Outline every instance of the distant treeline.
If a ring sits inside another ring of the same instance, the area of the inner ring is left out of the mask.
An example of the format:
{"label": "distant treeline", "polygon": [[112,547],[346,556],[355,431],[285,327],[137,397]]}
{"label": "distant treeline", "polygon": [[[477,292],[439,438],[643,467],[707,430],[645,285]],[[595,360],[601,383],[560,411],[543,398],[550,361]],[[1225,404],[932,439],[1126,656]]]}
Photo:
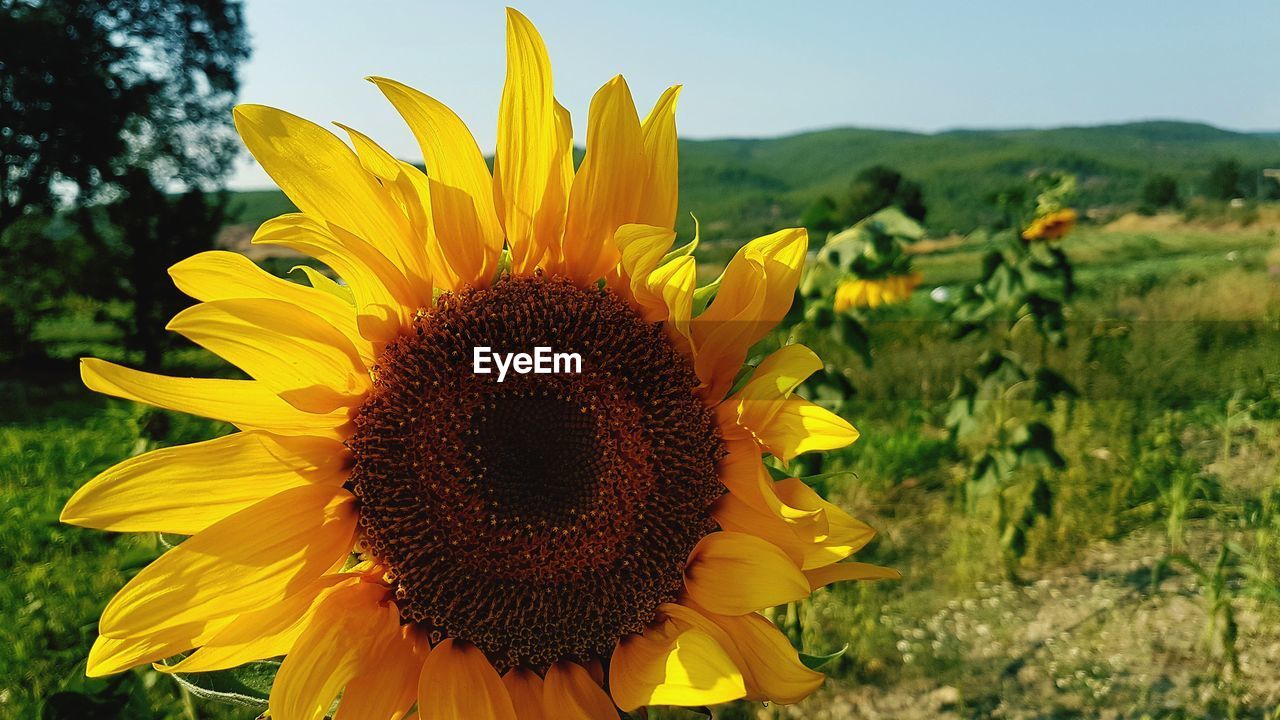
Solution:
{"label": "distant treeline", "polygon": [[1280,167],[1280,135],[1236,133],[1201,124],[1174,122],[1142,122],[1122,125],[1042,130],[956,131],[929,135],[885,130],[837,129],[772,139],[693,141],[681,142],[681,203],[683,211],[698,214],[705,237],[743,238],[775,228],[781,222],[795,222],[825,196],[837,206],[848,201],[858,175],[878,166],[890,168],[920,186],[926,226],[935,234],[971,231],[1003,220],[993,199],[1039,171],[1067,171],[1079,177],[1078,201],[1082,209],[1140,210],[1179,205],[1195,199],[1280,198],[1280,184],[1262,177],[1261,169]]}
{"label": "distant treeline", "polygon": [[[836,210],[836,221],[847,225],[877,208],[866,204],[872,197],[889,195],[911,215],[922,219],[933,234],[966,233],[1004,220],[994,200],[1038,172],[1067,171],[1079,177],[1078,201],[1081,208],[1123,211],[1182,207],[1197,200],[1280,199],[1280,184],[1261,175],[1263,168],[1280,168],[1280,134],[1237,133],[1201,124],[1178,122],[1143,122],[1119,125],[1041,130],[969,130],[930,134],[860,129],[837,129],[769,139],[681,140],[680,147],[681,211],[678,230],[693,233],[691,213],[698,216],[704,239],[742,240],[821,215],[814,206],[829,202]],[[232,209],[238,222],[256,223],[293,207],[276,191],[239,192]]]}

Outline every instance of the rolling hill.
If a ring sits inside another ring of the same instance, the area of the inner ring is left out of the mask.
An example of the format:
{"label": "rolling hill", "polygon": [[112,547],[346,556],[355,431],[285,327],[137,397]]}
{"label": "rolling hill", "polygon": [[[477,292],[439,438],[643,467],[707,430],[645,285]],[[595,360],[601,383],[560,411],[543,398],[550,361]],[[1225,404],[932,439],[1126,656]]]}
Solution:
{"label": "rolling hill", "polygon": [[[840,128],[773,138],[681,140],[681,232],[693,230],[688,212],[697,213],[707,239],[741,239],[794,223],[807,206],[822,194],[840,194],[859,170],[876,163],[890,166],[922,184],[929,213],[927,224],[934,233],[971,230],[995,218],[987,197],[1036,171],[1056,169],[1077,173],[1080,180],[1079,204],[1086,209],[1137,205],[1145,179],[1157,172],[1175,177],[1183,194],[1196,194],[1217,159],[1238,159],[1250,179],[1262,167],[1280,167],[1280,133],[1239,133],[1202,124],[1170,121],[1153,121],[1113,125],[1048,129],[958,130],[929,134],[874,129]],[[275,190],[237,193],[237,222],[253,225],[292,206]]]}

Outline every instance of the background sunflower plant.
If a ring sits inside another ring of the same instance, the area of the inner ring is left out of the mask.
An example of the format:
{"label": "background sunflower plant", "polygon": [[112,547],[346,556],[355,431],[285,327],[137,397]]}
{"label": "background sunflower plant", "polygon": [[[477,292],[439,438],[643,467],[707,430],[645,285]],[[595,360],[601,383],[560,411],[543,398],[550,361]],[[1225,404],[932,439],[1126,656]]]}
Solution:
{"label": "background sunflower plant", "polygon": [[1075,290],[1073,269],[1067,254],[1052,241],[1061,240],[1075,224],[1076,212],[1067,205],[1077,184],[1073,175],[1058,173],[1035,177],[1029,186],[1002,193],[996,200],[1005,212],[1007,226],[991,235],[981,274],[975,283],[963,287],[949,314],[957,336],[987,335],[988,346],[971,369],[956,381],[946,422],[952,436],[969,454],[970,470],[960,490],[968,513],[979,514],[990,500],[1008,575],[1012,575],[1028,547],[1027,536],[1036,523],[1052,514],[1055,495],[1048,473],[1066,465],[1056,445],[1056,433],[1048,421],[1057,406],[1077,396],[1074,386],[1051,365],[1050,349],[1063,350],[1067,344],[1067,305]]}

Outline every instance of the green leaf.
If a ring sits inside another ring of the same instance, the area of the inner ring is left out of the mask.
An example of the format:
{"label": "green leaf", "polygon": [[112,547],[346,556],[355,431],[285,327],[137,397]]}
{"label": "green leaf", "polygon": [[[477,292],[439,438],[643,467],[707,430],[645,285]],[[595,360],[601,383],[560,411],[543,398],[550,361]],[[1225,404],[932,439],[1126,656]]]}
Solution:
{"label": "green leaf", "polygon": [[1033,383],[1032,401],[1046,410],[1053,410],[1054,402],[1058,397],[1073,398],[1078,396],[1078,392],[1065,377],[1054,371],[1047,368],[1040,368],[1034,374]]}
{"label": "green leaf", "polygon": [[845,273],[831,264],[823,262],[818,262],[810,265],[806,268],[799,285],[800,292],[805,298],[828,297],[833,296],[840,283],[845,278]]}
{"label": "green leaf", "polygon": [[814,486],[820,486],[828,480],[834,477],[841,476],[849,476],[857,479],[857,474],[851,470],[840,470],[800,477],[796,477],[787,471],[770,465],[765,465],[772,479],[778,481],[793,479],[798,479],[807,485]]}
{"label": "green leaf", "polygon": [[717,279],[706,285],[696,289],[693,296],[692,305],[692,313],[695,315],[701,314],[711,302],[717,293],[723,278],[723,272]]}
{"label": "green leaf", "polygon": [[266,708],[270,691],[280,664],[277,660],[254,661],[232,669],[211,672],[174,674],[170,676],[181,686],[198,698],[261,710]]}
{"label": "green leaf", "polygon": [[1013,449],[1018,455],[1018,463],[1047,465],[1054,468],[1065,467],[1066,461],[1056,449],[1054,431],[1041,421],[1027,423],[1015,429],[1010,437]]}
{"label": "green leaf", "polygon": [[834,335],[837,341],[859,355],[865,366],[869,368],[872,364],[871,343],[869,336],[864,326],[851,314],[845,313],[839,316]]}
{"label": "green leaf", "polygon": [[689,213],[694,222],[695,230],[693,239],[688,243],[672,250],[663,257],[659,265],[664,265],[668,262],[675,259],[693,254],[699,245],[700,241],[700,224],[698,218],[693,213]]}
{"label": "green leaf", "polygon": [[832,305],[829,301],[810,301],[805,304],[803,316],[805,320],[813,325],[816,329],[825,331],[831,327],[835,323],[836,317]]}
{"label": "green leaf", "polygon": [[844,655],[848,650],[850,646],[847,642],[845,645],[835,652],[823,655],[813,655],[800,652],[799,657],[803,665],[812,670],[816,670],[820,669],[832,661]]}

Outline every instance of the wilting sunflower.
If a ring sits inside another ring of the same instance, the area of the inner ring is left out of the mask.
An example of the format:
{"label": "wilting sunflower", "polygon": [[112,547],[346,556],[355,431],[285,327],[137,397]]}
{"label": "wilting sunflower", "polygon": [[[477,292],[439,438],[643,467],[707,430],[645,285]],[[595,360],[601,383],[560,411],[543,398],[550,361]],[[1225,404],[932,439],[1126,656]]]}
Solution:
{"label": "wilting sunflower", "polygon": [[[265,222],[253,242],[299,250],[333,269],[344,285],[308,270],[309,286],[273,277],[237,253],[203,252],[170,269],[177,287],[201,302],[176,316],[169,327],[245,370],[250,380],[164,377],[89,358],[81,364],[85,385],[99,392],[233,423],[241,431],[215,440],[145,453],[103,472],[74,495],[62,514],[65,522],[116,531],[157,531],[191,536],[135,576],[106,606],[87,667],[94,676],[160,660],[164,672],[198,673],[284,655],[268,704],[275,720],[320,719],[340,695],[337,718],[399,719],[416,708],[422,718],[608,718],[652,703],[697,706],[742,698],[794,703],[823,683],[759,610],[801,599],[833,581],[898,577],[894,571],[844,560],[869,540],[874,532],[794,479],[774,480],[761,460],[844,446],[858,437],[853,426],[791,392],[822,364],[808,348],[792,344],[770,355],[733,389],[749,349],[784,316],[792,299],[808,241],[798,228],[747,243],[728,264],[711,305],[696,315],[693,248],[670,251],[677,200],[676,87],[665,92],[642,122],[621,77],[607,82],[591,101],[584,161],[574,172],[570,118],[554,99],[547,51],[531,23],[514,11],[508,13],[508,66],[493,174],[463,122],[439,101],[392,80],[373,78],[421,143],[427,174],[394,158],[364,135],[346,128],[354,150],[319,126],[267,106],[240,106],[234,120],[248,148],[301,211]],[[581,373],[493,375],[472,372],[475,347],[506,353],[545,347],[581,355]]]}
{"label": "wilting sunflower", "polygon": [[835,291],[834,308],[838,313],[855,308],[875,308],[882,305],[899,303],[908,300],[913,292],[922,282],[922,276],[915,272],[903,275],[892,275],[882,278],[853,278],[842,281]]}
{"label": "wilting sunflower", "polygon": [[1070,233],[1077,221],[1078,215],[1074,209],[1066,208],[1046,213],[1034,219],[1030,225],[1024,229],[1021,235],[1024,240],[1030,241],[1053,240],[1060,239]]}

